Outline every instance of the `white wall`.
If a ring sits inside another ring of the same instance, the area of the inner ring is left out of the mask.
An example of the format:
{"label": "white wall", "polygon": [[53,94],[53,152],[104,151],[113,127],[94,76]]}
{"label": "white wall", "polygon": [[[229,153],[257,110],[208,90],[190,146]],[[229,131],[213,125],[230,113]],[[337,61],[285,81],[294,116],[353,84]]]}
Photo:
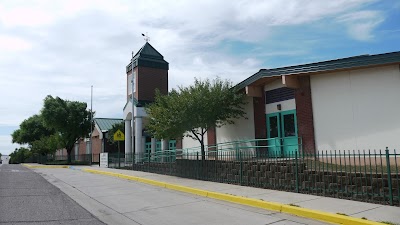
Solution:
{"label": "white wall", "polygon": [[324,150],[350,150],[385,149],[385,147],[394,148],[400,151],[400,78],[399,65],[382,67],[311,76],[311,87],[316,147],[319,151]]}
{"label": "white wall", "polygon": [[254,117],[253,106],[253,98],[251,97],[247,97],[247,99],[246,99],[248,103],[245,107],[246,117],[249,119],[242,118],[235,120],[235,124],[229,124],[219,128],[216,128],[216,142],[219,143],[235,141],[240,140],[245,140],[254,139],[255,137]]}
{"label": "white wall", "polygon": [[[190,137],[183,137],[182,142],[182,147],[183,149],[187,148],[200,147],[200,143],[197,139],[195,140]],[[204,136],[204,142],[206,146],[208,142],[207,135],[207,131]],[[200,148],[199,149],[200,151]]]}

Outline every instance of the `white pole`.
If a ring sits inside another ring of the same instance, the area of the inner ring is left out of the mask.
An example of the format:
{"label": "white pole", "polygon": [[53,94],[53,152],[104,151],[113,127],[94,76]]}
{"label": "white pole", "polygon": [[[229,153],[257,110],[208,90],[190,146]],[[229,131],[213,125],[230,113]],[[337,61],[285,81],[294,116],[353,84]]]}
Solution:
{"label": "white pole", "polygon": [[[132,50],[131,67],[132,67],[131,74],[132,78],[131,83],[131,94],[132,110],[132,114],[131,112],[132,117],[131,122],[132,120],[132,127],[131,125],[132,133],[131,131],[132,137],[131,136],[132,145],[131,143],[132,149],[132,157],[134,156],[135,152],[135,146],[134,142],[135,138],[133,137],[137,134],[135,133],[134,132],[134,100],[133,102],[134,94],[134,63],[133,56],[134,58],[134,53]],[[133,162],[131,163],[136,163],[134,162]]]}

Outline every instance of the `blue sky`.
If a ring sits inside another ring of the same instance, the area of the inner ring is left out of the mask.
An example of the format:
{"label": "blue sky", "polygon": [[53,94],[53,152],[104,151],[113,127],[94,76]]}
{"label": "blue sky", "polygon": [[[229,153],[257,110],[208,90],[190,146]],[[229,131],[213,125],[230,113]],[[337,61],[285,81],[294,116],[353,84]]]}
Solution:
{"label": "blue sky", "polygon": [[365,54],[375,54],[400,51],[400,1],[394,0],[309,0],[230,1],[220,0],[195,2],[191,1],[133,1],[123,0],[110,2],[105,0],[65,1],[39,0],[26,1],[18,0],[1,0],[0,5],[0,75],[1,81],[0,100],[0,152],[6,155],[19,145],[12,145],[10,135],[24,119],[40,111],[44,97],[49,94],[71,100],[90,102],[90,86],[94,85],[94,109],[99,117],[122,117],[122,109],[125,104],[126,82],[125,67],[130,60],[131,51],[137,51],[144,43],[141,33],[148,32],[151,44],[161,53],[170,64],[169,79],[170,89],[178,86],[192,84],[194,77],[209,78],[219,76],[235,83],[242,81],[262,68],[270,68],[307,63]]}

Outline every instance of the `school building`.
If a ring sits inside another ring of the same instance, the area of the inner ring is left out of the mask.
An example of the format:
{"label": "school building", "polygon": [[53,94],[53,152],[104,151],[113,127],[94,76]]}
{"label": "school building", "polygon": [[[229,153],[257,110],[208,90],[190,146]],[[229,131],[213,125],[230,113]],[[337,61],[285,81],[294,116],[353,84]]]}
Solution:
{"label": "school building", "polygon": [[[400,147],[400,52],[371,55],[364,55],[306,64],[270,69],[261,69],[235,86],[247,96],[248,103],[245,107],[248,119],[240,119],[234,124],[208,130],[205,143],[209,145],[242,140],[264,139],[270,154],[284,156],[290,152],[299,151],[310,153],[327,150],[353,150],[384,149],[388,146],[391,151]],[[168,93],[168,74],[169,64],[156,49],[147,43],[132,57],[131,61],[126,67],[126,85],[127,103],[123,109],[125,124],[125,153],[130,154],[135,148],[135,153],[153,152],[163,149],[188,148],[200,146],[198,142],[190,138],[177,138],[177,140],[156,140],[145,132],[147,116],[143,105],[154,101],[154,89],[159,89],[163,95]]]}

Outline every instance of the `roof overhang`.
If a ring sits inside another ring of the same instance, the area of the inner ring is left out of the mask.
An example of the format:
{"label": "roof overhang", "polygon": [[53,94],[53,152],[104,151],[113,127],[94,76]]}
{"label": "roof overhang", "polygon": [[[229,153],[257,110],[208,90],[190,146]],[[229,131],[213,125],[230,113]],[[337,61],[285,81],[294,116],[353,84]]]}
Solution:
{"label": "roof overhang", "polygon": [[375,55],[364,55],[340,59],[307,64],[286,67],[271,69],[261,69],[256,73],[236,85],[235,88],[239,90],[245,90],[249,97],[253,95],[258,96],[259,90],[255,90],[257,86],[263,86],[267,83],[278,79],[282,79],[282,83],[287,87],[292,88],[298,88],[299,84],[297,78],[299,76],[323,74],[369,68],[400,64],[400,52],[393,52],[391,53],[387,53]]}

